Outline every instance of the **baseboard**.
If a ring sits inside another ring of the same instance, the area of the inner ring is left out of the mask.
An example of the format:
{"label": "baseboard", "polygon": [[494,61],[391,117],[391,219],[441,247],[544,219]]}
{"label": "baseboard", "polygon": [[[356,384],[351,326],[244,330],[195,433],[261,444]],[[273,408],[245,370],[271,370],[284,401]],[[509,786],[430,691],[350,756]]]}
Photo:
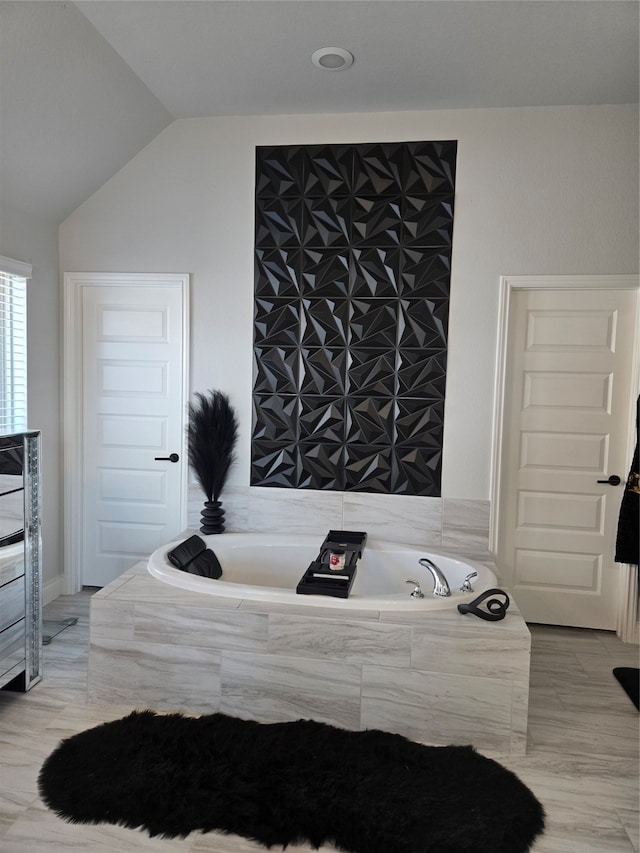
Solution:
{"label": "baseboard", "polygon": [[55,578],[46,582],[43,586],[43,599],[42,604],[44,606],[55,600],[55,599],[64,594],[64,584],[65,580],[64,575],[60,575]]}
{"label": "baseboard", "polygon": [[619,626],[617,633],[618,638],[623,642],[627,644],[640,646],[640,622],[636,622],[631,624],[628,624],[621,628]]}

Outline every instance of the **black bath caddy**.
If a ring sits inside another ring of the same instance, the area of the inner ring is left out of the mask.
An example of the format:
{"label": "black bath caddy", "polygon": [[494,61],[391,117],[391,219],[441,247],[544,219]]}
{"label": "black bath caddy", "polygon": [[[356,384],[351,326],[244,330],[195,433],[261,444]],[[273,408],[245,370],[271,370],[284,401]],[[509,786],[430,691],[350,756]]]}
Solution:
{"label": "black bath caddy", "polygon": [[[326,595],[343,598],[348,597],[356,575],[358,560],[361,556],[366,544],[367,533],[361,532],[330,530],[323,542],[317,559],[310,564],[297,586],[296,590],[298,594]],[[344,552],[344,567],[338,570],[331,570],[330,565],[330,556],[332,552]]]}

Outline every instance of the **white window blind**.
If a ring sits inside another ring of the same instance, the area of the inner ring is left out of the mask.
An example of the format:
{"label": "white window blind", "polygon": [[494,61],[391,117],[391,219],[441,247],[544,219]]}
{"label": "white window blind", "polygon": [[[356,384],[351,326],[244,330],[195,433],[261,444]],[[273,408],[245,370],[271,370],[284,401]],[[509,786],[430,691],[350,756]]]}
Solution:
{"label": "white window blind", "polygon": [[27,337],[26,292],[27,280],[31,275],[31,265],[0,256],[0,434],[19,432],[27,429]]}

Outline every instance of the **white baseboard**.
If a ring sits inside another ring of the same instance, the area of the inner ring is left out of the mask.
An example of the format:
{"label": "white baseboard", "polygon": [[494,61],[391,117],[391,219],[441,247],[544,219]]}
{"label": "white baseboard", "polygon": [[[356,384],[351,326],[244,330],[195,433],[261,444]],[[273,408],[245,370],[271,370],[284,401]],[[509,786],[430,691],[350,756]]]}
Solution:
{"label": "white baseboard", "polygon": [[42,602],[43,606],[48,604],[60,596],[64,594],[64,590],[65,580],[64,575],[60,575],[55,578],[46,582],[43,586],[43,600]]}

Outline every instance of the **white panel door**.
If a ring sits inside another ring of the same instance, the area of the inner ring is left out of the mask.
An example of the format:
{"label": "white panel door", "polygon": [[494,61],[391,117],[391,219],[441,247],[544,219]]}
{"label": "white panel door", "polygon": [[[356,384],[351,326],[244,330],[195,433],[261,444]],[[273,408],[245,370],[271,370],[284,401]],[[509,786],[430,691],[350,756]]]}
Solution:
{"label": "white panel door", "polygon": [[83,585],[104,586],[136,562],[179,534],[184,525],[183,467],[188,463],[183,454],[185,401],[182,291],[178,286],[88,286],[82,288],[82,522],[81,569]]}
{"label": "white panel door", "polygon": [[[632,387],[633,347],[637,292],[633,290],[515,290],[512,294],[509,330],[509,358],[506,372],[498,559],[499,571],[506,585],[512,589],[526,621],[607,629],[615,629],[618,585],[614,556],[619,507],[629,464],[628,428],[637,392]],[[605,483],[612,474],[620,477],[620,485]]]}

